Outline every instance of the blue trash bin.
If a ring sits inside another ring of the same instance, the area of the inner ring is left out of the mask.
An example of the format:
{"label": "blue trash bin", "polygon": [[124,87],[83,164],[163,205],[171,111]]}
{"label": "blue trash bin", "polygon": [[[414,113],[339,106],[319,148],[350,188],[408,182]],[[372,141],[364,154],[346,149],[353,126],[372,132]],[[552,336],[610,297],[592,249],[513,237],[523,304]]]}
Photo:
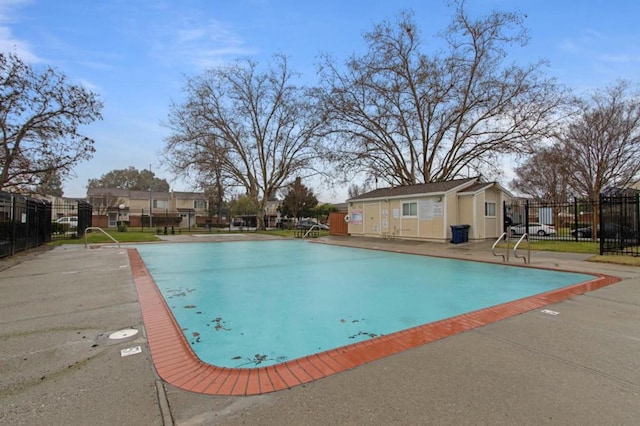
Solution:
{"label": "blue trash bin", "polygon": [[468,242],[469,240],[469,233],[470,225],[460,225],[463,227],[462,232],[462,242]]}
{"label": "blue trash bin", "polygon": [[451,243],[455,244],[459,244],[464,242],[464,225],[451,225],[451,229],[452,235]]}

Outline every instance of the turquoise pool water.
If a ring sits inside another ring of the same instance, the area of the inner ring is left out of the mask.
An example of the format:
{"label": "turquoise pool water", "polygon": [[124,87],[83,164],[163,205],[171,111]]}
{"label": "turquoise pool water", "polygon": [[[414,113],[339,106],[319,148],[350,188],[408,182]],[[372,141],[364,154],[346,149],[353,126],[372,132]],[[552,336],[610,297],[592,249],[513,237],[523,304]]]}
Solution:
{"label": "turquoise pool water", "polygon": [[241,241],[214,243],[139,245],[137,249],[197,356],[203,361],[221,367],[252,368],[278,363],[506,302],[593,279],[591,275],[534,269],[317,244],[304,241],[277,240],[273,241]]}

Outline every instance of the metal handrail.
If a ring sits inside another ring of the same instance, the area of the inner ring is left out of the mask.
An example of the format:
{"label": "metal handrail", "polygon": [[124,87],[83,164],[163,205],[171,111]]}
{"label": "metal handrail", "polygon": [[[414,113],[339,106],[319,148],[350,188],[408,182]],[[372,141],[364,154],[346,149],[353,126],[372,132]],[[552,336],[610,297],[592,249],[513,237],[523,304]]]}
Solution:
{"label": "metal handrail", "polygon": [[[496,256],[501,256],[504,262],[508,260],[509,253],[508,242],[508,238],[504,238],[508,235],[505,231],[500,236],[494,243],[492,246],[491,250],[493,255]],[[498,254],[494,251],[497,245],[503,238],[507,241],[507,245],[506,258],[504,254]]]}
{"label": "metal handrail", "polygon": [[321,230],[319,226],[319,225],[314,224],[309,228],[302,238],[306,238],[313,229],[317,227],[319,232]]}
{"label": "metal handrail", "polygon": [[98,230],[100,231],[117,244],[119,248],[120,247],[120,243],[114,238],[100,227],[87,227],[84,232],[85,248],[89,247],[88,246],[87,239],[87,231],[90,230]]}
{"label": "metal handrail", "polygon": [[[530,262],[530,246],[529,235],[528,233],[524,233],[519,240],[515,245],[513,249],[514,257],[523,259],[525,264]],[[518,247],[520,244],[526,237],[527,243],[527,255],[518,255],[517,252]]]}

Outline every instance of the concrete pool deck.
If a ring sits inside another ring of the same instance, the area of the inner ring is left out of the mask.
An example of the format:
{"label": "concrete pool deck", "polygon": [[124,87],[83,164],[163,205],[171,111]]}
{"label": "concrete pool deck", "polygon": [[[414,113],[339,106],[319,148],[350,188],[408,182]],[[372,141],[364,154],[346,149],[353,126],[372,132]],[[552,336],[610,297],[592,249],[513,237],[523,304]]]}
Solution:
{"label": "concrete pool deck", "polygon": [[[20,262],[0,272],[0,337],[0,424],[17,424],[168,424],[191,425],[226,424],[589,424],[640,424],[640,267],[585,262],[589,255],[532,252],[532,265],[615,276],[623,279],[618,283],[544,307],[556,315],[537,309],[421,346],[315,381],[277,392],[248,397],[214,396],[184,391],[159,379],[151,359],[146,332],[125,244],[120,248],[105,246],[87,249],[81,246],[61,246],[49,251],[18,256]],[[501,260],[490,255],[490,243],[444,244],[331,237],[327,242],[373,248],[485,261]],[[225,237],[164,236],[171,241],[229,240]],[[121,339],[109,339],[109,334],[130,327],[141,331],[136,335]],[[140,347],[141,353],[129,349]]]}

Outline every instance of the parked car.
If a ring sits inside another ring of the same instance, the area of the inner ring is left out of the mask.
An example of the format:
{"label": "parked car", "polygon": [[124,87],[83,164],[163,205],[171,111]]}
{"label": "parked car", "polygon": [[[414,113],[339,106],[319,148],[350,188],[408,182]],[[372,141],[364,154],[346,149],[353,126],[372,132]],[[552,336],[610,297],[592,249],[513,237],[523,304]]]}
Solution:
{"label": "parked car", "polygon": [[77,228],[78,224],[78,217],[76,216],[66,216],[58,219],[56,222],[63,225],[67,225],[69,229],[73,229]]}
{"label": "parked car", "polygon": [[280,229],[292,229],[294,228],[295,222],[293,218],[280,218],[276,223],[276,227]]}
{"label": "parked car", "polygon": [[[603,237],[608,238],[617,239],[622,238],[627,239],[634,238],[634,232],[630,227],[615,223],[605,223]],[[575,229],[570,232],[572,236],[580,238],[592,238],[593,234],[592,226],[588,226]],[[596,237],[600,237],[601,234],[599,225],[598,224]]]}
{"label": "parked car", "polygon": [[[571,236],[581,238],[592,238],[592,226],[588,226],[586,227],[582,227],[574,229],[570,232]],[[598,228],[598,235],[599,233],[599,226]]]}
{"label": "parked car", "polygon": [[[554,226],[535,222],[531,222],[529,225],[529,229],[528,233],[531,235],[547,236],[548,235],[555,235],[556,231]],[[528,231],[527,230],[526,224],[520,224],[511,226],[511,235],[521,235]]]}
{"label": "parked car", "polygon": [[329,226],[317,222],[312,220],[302,220],[296,225],[296,229],[300,229],[307,230],[312,228],[322,230],[329,230]]}

